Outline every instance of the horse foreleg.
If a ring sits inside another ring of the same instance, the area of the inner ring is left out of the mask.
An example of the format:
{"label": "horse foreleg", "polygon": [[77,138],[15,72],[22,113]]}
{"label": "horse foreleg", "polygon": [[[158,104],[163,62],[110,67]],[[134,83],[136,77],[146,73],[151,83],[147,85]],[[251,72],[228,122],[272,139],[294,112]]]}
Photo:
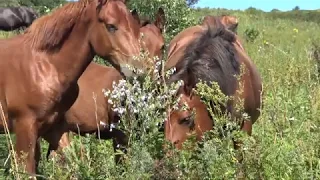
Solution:
{"label": "horse foreleg", "polygon": [[[40,151],[39,152],[40,147],[37,143],[38,137],[38,131],[36,122],[36,118],[32,116],[25,116],[17,119],[15,126],[16,142],[16,147],[17,157],[19,161],[20,162],[24,162],[26,172],[32,175],[36,174],[36,167],[38,158]],[[24,157],[25,153],[27,153],[26,157]]]}
{"label": "horse foreleg", "polygon": [[64,151],[63,150],[64,148],[70,145],[69,134],[70,133],[67,132],[63,133],[58,143],[59,144],[53,143],[52,142],[57,140],[51,140],[51,142],[49,142],[49,145],[46,157],[48,161],[50,155],[51,157],[56,156],[58,150],[58,152]]}
{"label": "horse foreleg", "polygon": [[[243,155],[242,151],[240,151],[237,157],[239,164],[239,168],[237,174],[237,179],[245,179],[245,168],[243,166]],[[241,130],[245,132],[250,136],[251,136],[252,132],[252,124],[251,120],[244,120],[241,127]],[[238,141],[234,140],[234,148],[237,150],[241,149],[242,141]]]}
{"label": "horse foreleg", "polygon": [[51,129],[41,136],[49,143],[49,147],[47,153],[47,161],[51,155],[52,158],[53,157],[58,153],[62,155],[62,150],[66,147],[70,145],[69,140],[67,126],[64,120],[60,120],[62,121],[59,121],[51,127]]}
{"label": "horse foreleg", "polygon": [[[0,105],[0,133],[8,133],[10,134],[12,130],[12,121],[9,121],[7,106],[7,103],[5,99],[1,97],[4,97],[2,96],[1,96]],[[3,95],[3,94],[0,89],[0,95]]]}
{"label": "horse foreleg", "polygon": [[40,142],[41,144],[40,138],[38,138],[35,149],[35,154],[36,168],[37,171],[39,164],[41,157],[41,146]]}
{"label": "horse foreleg", "polygon": [[[112,129],[112,131],[107,133],[111,133],[111,134],[113,141],[113,146],[115,153],[118,150],[122,151],[125,155],[127,152],[127,150],[126,150],[128,143],[128,139],[127,135],[126,135],[120,130],[116,129]],[[120,154],[116,154],[115,156],[115,160],[116,164],[120,164],[123,159],[121,157],[123,156]]]}
{"label": "horse foreleg", "polygon": [[[252,124],[251,120],[244,120],[241,127],[241,130],[245,132],[250,136],[251,136],[252,132]],[[240,148],[242,143],[241,141],[234,140],[234,147],[236,150]]]}

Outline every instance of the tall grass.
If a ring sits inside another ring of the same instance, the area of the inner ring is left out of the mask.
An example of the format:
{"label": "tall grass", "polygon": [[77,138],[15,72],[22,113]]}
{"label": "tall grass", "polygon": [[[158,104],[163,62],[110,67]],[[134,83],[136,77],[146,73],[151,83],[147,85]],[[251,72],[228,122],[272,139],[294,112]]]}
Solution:
{"label": "tall grass", "polygon": [[[320,44],[317,38],[320,26],[315,23],[276,19],[272,20],[260,15],[255,16],[236,11],[233,15],[240,17],[239,34],[249,55],[257,66],[262,76],[264,96],[261,116],[253,126],[253,132],[251,137],[245,137],[244,145],[241,151],[243,155],[243,163],[241,167],[245,172],[248,179],[320,179],[320,88],[317,64],[314,58],[312,43]],[[162,151],[163,139],[163,134],[157,131],[154,125],[139,138],[132,138],[123,165],[115,166],[111,141],[98,140],[90,136],[81,138],[74,136],[71,146],[65,150],[65,158],[63,162],[57,158],[47,161],[43,158],[48,144],[42,141],[43,157],[40,166],[40,173],[49,179],[182,179],[235,179],[239,165],[236,158],[238,152],[234,150],[231,143],[227,139],[209,138],[214,132],[208,133],[208,139],[197,153],[188,151],[173,152],[172,157],[165,157]],[[151,112],[151,103],[156,103],[152,100],[140,109],[141,117],[147,119],[151,116],[159,119],[165,117],[158,111]],[[4,136],[2,136],[0,163],[2,165],[7,157],[8,149]],[[258,36],[252,41],[245,41],[247,28],[259,32]],[[152,92],[146,86],[153,81],[146,79],[140,94]],[[5,167],[2,166],[1,177],[16,179],[9,173],[3,173]],[[9,37],[4,33],[0,34],[4,37]]]}

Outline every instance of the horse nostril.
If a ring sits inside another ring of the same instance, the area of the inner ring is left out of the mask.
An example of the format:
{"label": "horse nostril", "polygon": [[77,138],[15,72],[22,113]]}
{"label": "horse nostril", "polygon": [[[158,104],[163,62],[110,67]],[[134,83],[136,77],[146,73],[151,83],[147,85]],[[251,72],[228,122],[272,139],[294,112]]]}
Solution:
{"label": "horse nostril", "polygon": [[176,140],[176,142],[175,140],[173,144],[176,145],[179,143],[179,140]]}

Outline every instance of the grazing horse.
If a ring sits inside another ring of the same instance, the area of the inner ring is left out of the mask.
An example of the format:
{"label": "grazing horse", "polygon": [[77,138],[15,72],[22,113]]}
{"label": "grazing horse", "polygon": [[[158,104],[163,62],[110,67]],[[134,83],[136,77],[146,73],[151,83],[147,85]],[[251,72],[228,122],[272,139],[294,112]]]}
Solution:
{"label": "grazing horse", "polygon": [[[125,147],[127,143],[127,136],[121,131],[114,128],[110,132],[110,124],[115,124],[120,120],[116,113],[111,108],[111,106],[108,102],[108,98],[104,97],[101,89],[107,89],[112,90],[112,85],[114,81],[116,83],[123,78],[119,72],[113,68],[97,64],[92,62],[83,74],[78,81],[80,91],[77,99],[70,109],[65,113],[64,120],[65,123],[58,127],[60,129],[52,129],[48,135],[47,139],[57,136],[56,132],[62,130],[65,132],[61,138],[58,144],[49,143],[47,158],[49,157],[51,151],[60,150],[69,145],[68,131],[71,131],[75,133],[79,133],[82,135],[86,133],[94,133],[102,139],[113,139],[114,150]],[[145,49],[148,50],[150,58],[156,56],[162,59],[163,52],[162,50],[164,46],[164,38],[162,34],[165,21],[165,15],[163,9],[160,7],[156,16],[156,20],[152,23],[148,20],[141,21],[140,32],[144,35],[142,39]],[[118,162],[120,156],[116,155],[116,162]],[[134,19],[140,20],[137,14]],[[95,97],[93,100],[93,94]]]}
{"label": "grazing horse", "polygon": [[[175,82],[182,79],[185,83],[179,89],[177,94],[181,96],[179,104],[187,104],[188,109],[184,110],[170,110],[169,115],[165,123],[165,138],[174,144],[176,148],[181,149],[183,142],[189,137],[188,132],[195,132],[197,140],[201,140],[203,133],[212,129],[214,125],[214,121],[210,115],[205,104],[201,101],[200,97],[191,92],[195,88],[200,79],[206,83],[217,82],[223,94],[235,97],[234,100],[230,100],[228,103],[221,106],[221,112],[230,112],[233,118],[239,118],[242,120],[240,125],[241,129],[251,136],[252,126],[260,115],[262,84],[260,75],[256,67],[242,48],[236,42],[236,37],[234,33],[228,30],[220,23],[219,19],[215,19],[216,26],[211,26],[206,29],[198,27],[194,27],[191,35],[183,31],[176,36],[181,38],[173,43],[182,43],[186,46],[181,53],[175,53],[176,49],[170,46],[168,63],[171,65],[167,67],[176,67],[176,72],[169,78],[168,83]],[[248,114],[250,118],[246,119],[242,119],[241,113],[235,112],[235,106],[240,103],[239,100],[244,100],[244,112]],[[244,72],[238,80],[234,75],[240,75],[240,67],[242,64],[244,68]],[[195,110],[196,114],[193,119],[192,110]],[[220,109],[213,109],[214,112]],[[190,35],[195,37],[190,39]],[[243,91],[238,91],[241,87]]]}
{"label": "grazing horse", "polygon": [[0,30],[9,31],[15,30],[22,27],[25,28],[29,27],[32,23],[33,21],[39,17],[38,13],[31,8],[22,6],[18,7],[5,7],[0,8]]}
{"label": "grazing horse", "polygon": [[236,33],[238,25],[238,21],[237,17],[233,16],[226,15],[218,16],[206,15],[208,16],[205,16],[202,22],[202,25],[214,25],[216,21],[216,18],[218,18],[221,23],[228,29],[233,32]]}
{"label": "grazing horse", "polygon": [[110,61],[120,71],[122,66],[128,64],[133,65],[133,57],[140,53],[139,36],[139,26],[127,8],[124,0],[81,0],[77,2],[71,2],[57,9],[51,14],[38,18],[24,33],[8,39],[0,39],[0,100],[4,114],[1,118],[3,125],[2,131],[9,125],[8,129],[16,134],[16,149],[19,161],[21,160],[21,152],[27,153],[27,157],[23,162],[29,174],[35,174],[37,163],[40,157],[40,147],[37,141],[51,129],[60,124],[61,117],[71,106],[75,101],[79,92],[77,81],[90,63],[95,55]]}

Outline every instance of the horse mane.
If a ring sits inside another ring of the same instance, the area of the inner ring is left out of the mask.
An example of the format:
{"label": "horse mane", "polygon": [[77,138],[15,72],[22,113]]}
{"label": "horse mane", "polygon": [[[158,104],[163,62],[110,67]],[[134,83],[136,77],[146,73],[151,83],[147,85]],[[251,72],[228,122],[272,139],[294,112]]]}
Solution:
{"label": "horse mane", "polygon": [[236,79],[234,75],[240,74],[240,65],[236,57],[236,50],[232,43],[236,41],[236,38],[234,33],[226,29],[216,17],[217,26],[213,27],[208,27],[196,40],[191,43],[186,47],[184,55],[178,62],[176,66],[177,71],[171,76],[168,82],[169,83],[175,82],[179,80],[184,80],[185,86],[189,87],[194,88],[197,83],[201,80],[208,84],[208,86],[210,82],[217,82],[219,85],[223,93],[227,95],[231,95],[236,87]]}
{"label": "horse mane", "polygon": [[41,17],[35,20],[29,28],[25,31],[26,39],[27,41],[31,41],[32,47],[41,50],[51,50],[56,48],[60,46],[71,31],[78,19],[81,15],[86,6],[94,0],[80,0],[77,2],[72,2],[68,3],[62,7],[56,9],[50,14]]}

